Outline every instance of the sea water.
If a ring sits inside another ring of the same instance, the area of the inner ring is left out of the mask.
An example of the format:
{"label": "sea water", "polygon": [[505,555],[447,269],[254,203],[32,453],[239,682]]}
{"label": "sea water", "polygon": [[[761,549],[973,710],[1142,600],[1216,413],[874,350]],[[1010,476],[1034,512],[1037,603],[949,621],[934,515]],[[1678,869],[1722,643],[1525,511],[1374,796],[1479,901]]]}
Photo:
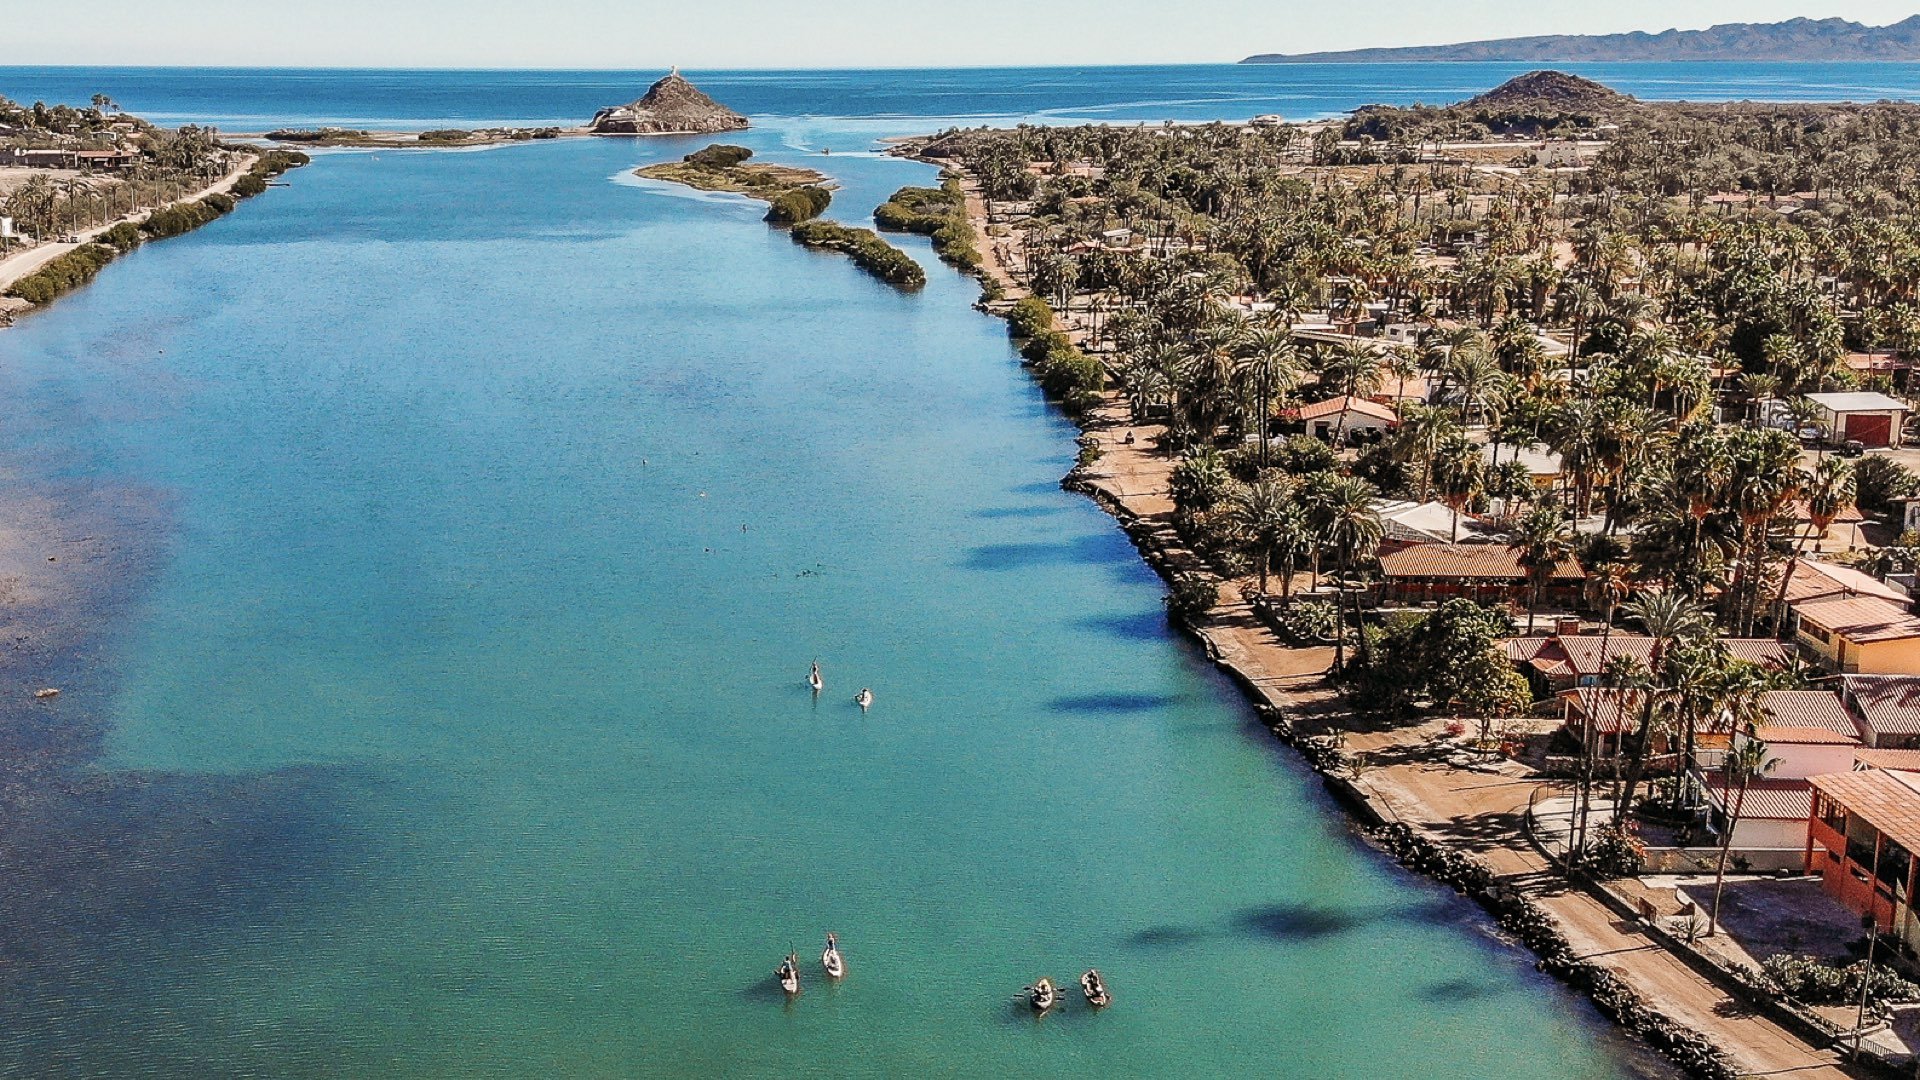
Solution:
{"label": "sea water", "polygon": [[[1242,699],[1163,619],[1161,585],[1107,516],[1056,486],[1074,456],[1074,428],[1043,402],[967,280],[937,265],[918,238],[900,240],[931,271],[924,291],[902,294],[761,224],[759,204],[634,181],[634,166],[690,152],[706,140],[562,140],[473,152],[330,152],[212,226],[129,254],[89,287],[0,335],[0,457],[13,483],[81,506],[112,505],[120,558],[101,561],[83,649],[44,662],[65,689],[6,766],[0,860],[0,1072],[24,1075],[1058,1075],[1595,1078],[1658,1070],[1455,895],[1410,876],[1361,842],[1306,769],[1262,731]],[[1285,80],[1277,69],[1218,69],[1213,91],[1108,75],[1107,112],[1074,79],[889,73],[901,93],[820,89],[850,75],[738,75],[701,81],[761,121],[736,138],[766,159],[823,168],[840,184],[830,216],[859,224],[896,185],[931,181],[930,168],[870,154],[874,139],[960,115],[1125,115],[1259,82],[1263,112]],[[551,74],[292,74],[15,72],[15,98],[94,87],[178,119],[291,121],[563,118],[640,92],[639,81]],[[1090,965],[1105,973],[1116,1004],[1035,1018],[1014,995],[1041,975],[1067,984]],[[825,931],[838,931],[850,974],[829,986],[816,961]],[[801,954],[804,992],[784,1001],[770,974],[790,946]]]}

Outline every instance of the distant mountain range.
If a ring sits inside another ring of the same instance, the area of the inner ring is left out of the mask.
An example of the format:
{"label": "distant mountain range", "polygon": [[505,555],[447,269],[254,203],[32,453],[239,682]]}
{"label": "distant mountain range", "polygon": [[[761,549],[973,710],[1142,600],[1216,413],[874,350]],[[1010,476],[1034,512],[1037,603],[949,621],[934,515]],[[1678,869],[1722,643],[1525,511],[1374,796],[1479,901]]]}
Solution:
{"label": "distant mountain range", "polygon": [[1920,14],[1893,25],[1874,27],[1836,18],[1818,20],[1802,18],[1771,24],[1742,23],[1724,24],[1704,30],[1677,30],[1601,35],[1556,35],[1470,42],[1450,45],[1368,49],[1298,54],[1261,54],[1248,57],[1241,63],[1464,61],[1587,62],[1632,61],[1920,61]]}

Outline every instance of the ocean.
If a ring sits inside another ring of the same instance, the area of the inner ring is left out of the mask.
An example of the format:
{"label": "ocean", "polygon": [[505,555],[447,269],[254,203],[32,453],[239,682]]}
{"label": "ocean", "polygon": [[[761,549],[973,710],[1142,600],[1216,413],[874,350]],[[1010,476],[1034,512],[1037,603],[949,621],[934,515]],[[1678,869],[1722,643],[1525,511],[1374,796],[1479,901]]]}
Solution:
{"label": "ocean", "polygon": [[[1361,842],[1316,782],[1162,615],[1161,586],[1110,519],[1057,484],[1074,457],[1074,428],[1040,399],[995,321],[970,309],[976,288],[905,238],[932,280],[903,295],[762,225],[759,204],[633,180],[634,166],[686,154],[706,139],[574,140],[459,152],[330,152],[218,223],[120,259],[91,286],[0,334],[0,466],[18,503],[44,509],[31,551],[82,552],[60,634],[16,626],[11,694],[55,684],[63,695],[6,713],[0,788],[0,1074],[35,1075],[589,1076],[992,1075],[1597,1078],[1666,1074],[1455,895],[1407,874]],[[756,124],[736,138],[766,159],[821,167],[840,184],[830,216],[859,224],[888,193],[933,171],[873,153],[876,139],[959,123],[1323,115],[1370,100],[1449,99],[1493,85],[1512,66],[689,73]],[[241,131],[323,123],[382,128],[572,122],[641,92],[654,73],[0,69],[0,93],[22,101],[110,96],[145,116]],[[1623,66],[1609,82],[1647,96],[1912,96],[1920,67]],[[1105,972],[1117,1004],[1034,1019],[1013,995],[1042,974],[1067,983],[1089,965]],[[826,986],[814,962],[825,931],[839,932],[850,975]],[[784,1002],[770,974],[790,946],[804,958],[805,992]],[[803,681],[816,658],[828,684],[816,698]]]}

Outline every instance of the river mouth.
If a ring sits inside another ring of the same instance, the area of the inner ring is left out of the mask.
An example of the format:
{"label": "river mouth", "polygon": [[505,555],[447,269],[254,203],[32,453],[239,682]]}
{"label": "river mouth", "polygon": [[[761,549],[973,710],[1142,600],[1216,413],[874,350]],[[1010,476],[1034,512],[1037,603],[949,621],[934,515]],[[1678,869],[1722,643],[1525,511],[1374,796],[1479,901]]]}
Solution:
{"label": "river mouth", "polygon": [[[140,250],[81,293],[0,337],[9,386],[36,421],[12,436],[25,481],[61,503],[55,533],[115,537],[83,595],[45,620],[71,631],[13,684],[53,683],[62,697],[24,706],[4,909],[14,925],[0,1060],[23,1072],[639,1073],[818,1071],[829,1060],[885,1072],[1078,1066],[1139,1074],[1454,1075],[1610,1076],[1634,1068],[1587,1009],[1540,978],[1459,899],[1411,879],[1360,845],[1307,775],[1264,738],[1229,685],[1165,628],[1159,584],[1104,515],[1056,486],[1074,456],[1073,432],[1025,380],[998,324],[969,310],[973,287],[903,239],[931,273],[926,292],[905,297],[762,226],[755,206],[673,199],[606,179],[701,144],[577,142],[472,155],[332,154],[200,233]],[[1042,973],[1067,985],[1087,965],[1107,973],[1117,1006],[1032,1019],[1007,999]],[[834,156],[844,221],[930,171],[908,162]],[[810,963],[826,930],[839,932],[851,975],[782,1004],[770,971],[791,945]],[[748,135],[768,157],[794,152],[772,131]],[[816,658],[828,683],[816,698],[803,681]]]}

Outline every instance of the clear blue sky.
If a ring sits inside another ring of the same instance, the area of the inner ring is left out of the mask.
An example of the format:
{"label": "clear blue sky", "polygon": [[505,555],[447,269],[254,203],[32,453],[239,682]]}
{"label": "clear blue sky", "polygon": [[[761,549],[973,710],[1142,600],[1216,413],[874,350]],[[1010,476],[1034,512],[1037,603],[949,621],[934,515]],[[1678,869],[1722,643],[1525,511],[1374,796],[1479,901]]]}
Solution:
{"label": "clear blue sky", "polygon": [[198,64],[650,68],[676,63],[689,68],[1131,63],[1232,61],[1250,53],[1447,42],[1542,33],[1588,33],[1704,27],[1718,22],[1840,16],[1878,25],[1897,21],[1920,10],[1916,0],[1715,0],[1691,3],[1644,0],[1351,0],[968,0],[938,4],[904,0],[334,0],[71,0],[35,5],[30,16],[7,20],[0,64]]}

